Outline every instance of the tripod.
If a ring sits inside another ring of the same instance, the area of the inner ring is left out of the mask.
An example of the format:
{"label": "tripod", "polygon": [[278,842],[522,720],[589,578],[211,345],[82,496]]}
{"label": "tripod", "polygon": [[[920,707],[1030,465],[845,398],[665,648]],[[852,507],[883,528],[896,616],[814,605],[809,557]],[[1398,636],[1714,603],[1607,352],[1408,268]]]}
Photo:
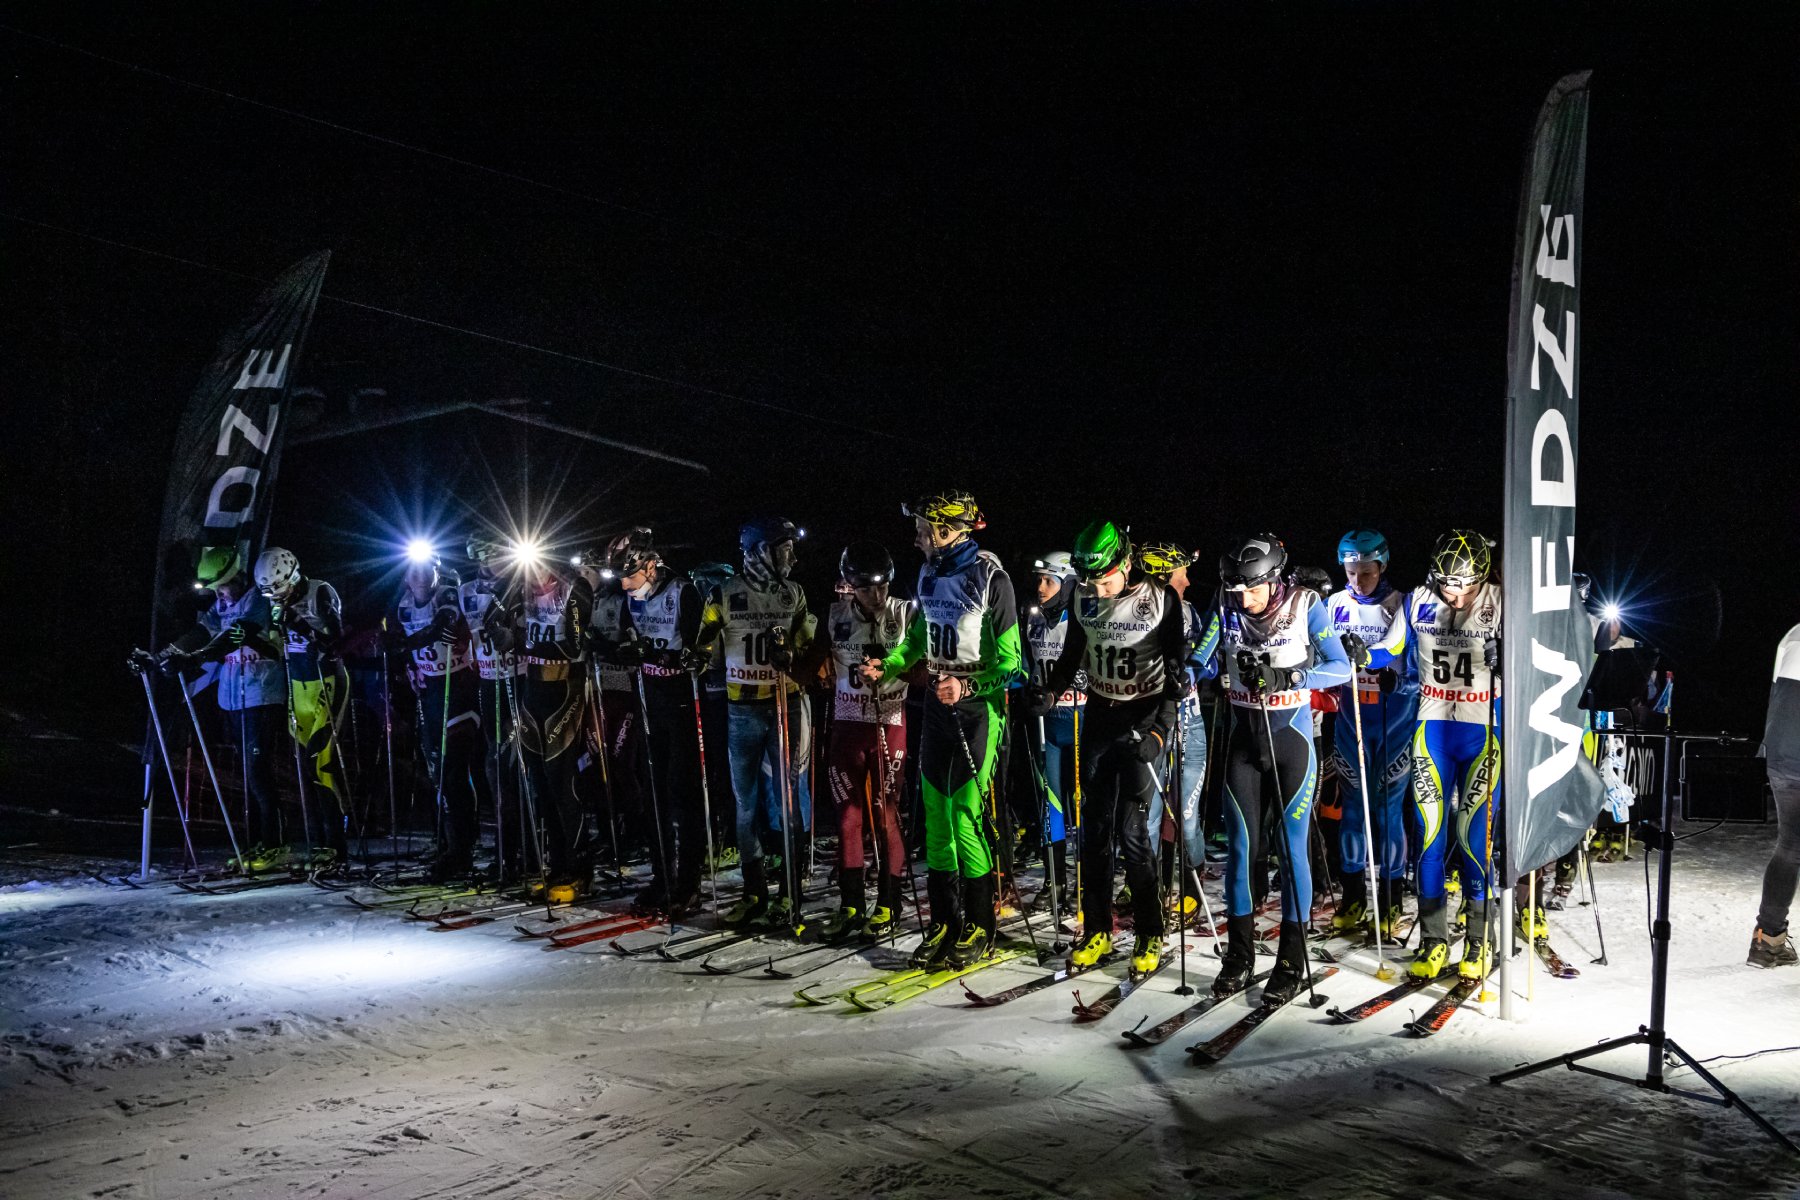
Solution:
{"label": "tripod", "polygon": [[[1664,739],[1659,824],[1657,833],[1658,867],[1655,916],[1651,936],[1652,962],[1650,1021],[1632,1034],[1604,1041],[1589,1047],[1491,1076],[1490,1083],[1497,1085],[1560,1065],[1576,1071],[1739,1111],[1786,1150],[1800,1157],[1800,1147],[1702,1066],[1698,1061],[1669,1036],[1665,1026],[1669,945],[1671,938],[1670,907],[1673,850],[1676,839],[1672,830],[1674,811],[1671,785],[1673,745],[1678,735],[1673,732],[1639,734]],[[1632,1045],[1648,1046],[1647,1073],[1639,1079],[1585,1065],[1582,1060]],[[1667,1083],[1664,1073],[1670,1055],[1678,1058],[1710,1087],[1713,1094],[1673,1087]]]}

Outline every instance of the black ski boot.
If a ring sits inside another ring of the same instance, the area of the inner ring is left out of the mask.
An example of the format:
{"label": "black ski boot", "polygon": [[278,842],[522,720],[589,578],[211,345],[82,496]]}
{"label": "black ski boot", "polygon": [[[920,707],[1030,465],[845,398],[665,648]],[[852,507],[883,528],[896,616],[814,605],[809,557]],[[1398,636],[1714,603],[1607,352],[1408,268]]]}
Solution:
{"label": "black ski boot", "polygon": [[963,935],[954,945],[947,956],[947,965],[955,970],[971,966],[987,954],[993,945],[995,929],[995,879],[991,873],[979,877],[961,880],[965,928]]}
{"label": "black ski boot", "polygon": [[829,944],[845,940],[862,932],[867,918],[864,893],[864,868],[846,868],[839,872],[840,908],[820,926],[820,937]]}
{"label": "black ski boot", "polygon": [[1227,917],[1227,943],[1218,974],[1211,987],[1213,996],[1222,999],[1245,990],[1254,976],[1255,940],[1254,918],[1249,915]]}
{"label": "black ski boot", "polygon": [[962,934],[957,873],[952,871],[927,870],[927,893],[931,907],[930,920],[920,944],[911,955],[911,965],[920,968],[936,966],[945,959]]}
{"label": "black ski boot", "polygon": [[1296,922],[1282,921],[1280,928],[1276,965],[1262,992],[1262,1001],[1266,1004],[1285,1004],[1296,996],[1306,979],[1309,971],[1308,954],[1303,926]]}

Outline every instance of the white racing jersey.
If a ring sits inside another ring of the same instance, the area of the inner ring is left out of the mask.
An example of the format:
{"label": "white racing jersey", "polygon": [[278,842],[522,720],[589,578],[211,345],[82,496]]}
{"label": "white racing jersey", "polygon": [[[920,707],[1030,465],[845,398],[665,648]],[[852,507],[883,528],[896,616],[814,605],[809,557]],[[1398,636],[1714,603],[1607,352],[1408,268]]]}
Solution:
{"label": "white racing jersey", "polygon": [[[559,579],[546,589],[526,588],[523,608],[525,623],[525,647],[540,643],[564,642],[571,634],[569,627],[569,603],[573,584]],[[571,660],[559,652],[555,657],[522,655],[522,662],[534,665],[565,664]]]}
{"label": "white racing jersey", "polygon": [[872,687],[863,677],[859,667],[866,658],[884,659],[903,639],[916,611],[912,602],[890,597],[883,610],[870,620],[851,597],[833,602],[827,620],[834,677],[833,720],[867,724],[903,725],[906,680],[895,677]]}
{"label": "white racing jersey", "polygon": [[[1365,600],[1348,589],[1335,592],[1327,601],[1333,633],[1354,634],[1368,647],[1380,646],[1389,638],[1405,600],[1404,594],[1391,588],[1378,600]],[[1379,705],[1381,701],[1380,681],[1375,667],[1359,667],[1356,674],[1355,683],[1357,702],[1366,705]]]}
{"label": "white racing jersey", "polygon": [[[411,650],[412,669],[415,676],[425,678],[441,678],[446,674],[465,669],[469,664],[469,645],[453,631],[445,638]],[[410,590],[404,589],[396,607],[396,613],[403,630],[409,636],[419,632],[431,624],[439,610],[447,607],[460,612],[460,604],[456,594],[448,585],[434,589],[423,604],[415,603]]]}
{"label": "white racing jersey", "polygon": [[463,582],[459,590],[459,599],[462,613],[471,633],[474,657],[481,680],[494,681],[518,674],[521,669],[517,655],[511,651],[502,653],[496,650],[492,632],[488,627],[488,615],[498,601],[498,581],[478,579]]}
{"label": "white racing jersey", "polygon": [[1405,651],[1410,634],[1421,689],[1418,719],[1487,725],[1489,718],[1491,679],[1493,700],[1498,701],[1501,691],[1499,676],[1490,675],[1483,659],[1486,641],[1500,636],[1502,627],[1502,591],[1496,582],[1483,583],[1466,610],[1452,609],[1430,586],[1418,587],[1406,596],[1402,619],[1395,622],[1393,632],[1380,648],[1394,657]]}
{"label": "white racing jersey", "polygon": [[[1259,694],[1242,676],[1238,660],[1239,652],[1246,649],[1259,657],[1266,653],[1273,666],[1307,669],[1312,659],[1309,629],[1309,609],[1320,602],[1315,592],[1301,587],[1291,587],[1271,619],[1268,640],[1257,641],[1249,616],[1235,607],[1225,607],[1220,614],[1220,653],[1223,657],[1226,671],[1226,694],[1230,703],[1238,707],[1254,709],[1260,707]],[[1277,712],[1292,710],[1311,705],[1311,688],[1293,688],[1270,693],[1266,698],[1267,708]]]}
{"label": "white racing jersey", "polygon": [[[678,651],[686,648],[680,629],[680,602],[684,590],[692,586],[684,576],[672,576],[660,582],[660,587],[644,600],[627,598],[627,608],[632,626],[642,638],[657,650]],[[645,662],[640,668],[646,677],[671,677],[685,674],[680,668]]]}
{"label": "white racing jersey", "polygon": [[1162,694],[1171,669],[1158,642],[1158,628],[1176,598],[1163,583],[1146,578],[1115,597],[1101,598],[1085,587],[1078,588],[1072,603],[1087,640],[1082,667],[1088,675],[1088,692],[1113,701],[1128,701]]}
{"label": "white racing jersey", "polygon": [[966,570],[939,577],[928,563],[919,575],[917,606],[925,619],[926,633],[925,659],[932,676],[971,676],[982,667],[982,631],[990,600],[990,584],[1000,569],[997,560],[983,551]]}
{"label": "white racing jersey", "polygon": [[[1034,605],[1026,611],[1024,625],[1025,638],[1030,647],[1032,666],[1032,683],[1041,686],[1047,683],[1051,670],[1063,654],[1071,619],[1069,608],[1064,608],[1053,625],[1039,606]],[[1078,672],[1071,687],[1057,695],[1055,703],[1057,707],[1072,707],[1086,703],[1087,678],[1084,672]]]}
{"label": "white racing jersey", "polygon": [[721,586],[720,607],[724,620],[723,634],[726,685],[755,688],[776,688],[785,678],[772,663],[771,652],[777,636],[791,637],[805,615],[805,595],[798,584],[784,580],[767,589],[753,588],[744,577],[733,577]]}

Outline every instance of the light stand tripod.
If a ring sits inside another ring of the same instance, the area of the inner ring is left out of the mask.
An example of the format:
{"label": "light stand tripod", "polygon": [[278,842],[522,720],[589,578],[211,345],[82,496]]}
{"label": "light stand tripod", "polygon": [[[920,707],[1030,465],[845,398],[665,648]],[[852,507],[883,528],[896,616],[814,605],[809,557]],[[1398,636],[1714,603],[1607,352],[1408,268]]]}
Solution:
{"label": "light stand tripod", "polygon": [[[1497,1085],[1559,1065],[1577,1071],[1633,1085],[1640,1088],[1739,1110],[1786,1150],[1800,1157],[1800,1147],[1716,1078],[1666,1033],[1667,973],[1671,935],[1670,906],[1673,849],[1676,839],[1672,830],[1674,812],[1671,780],[1674,743],[1678,735],[1673,732],[1639,734],[1644,737],[1660,737],[1664,740],[1660,820],[1657,834],[1658,868],[1655,916],[1651,936],[1652,962],[1650,1022],[1629,1035],[1491,1076],[1490,1083]],[[1637,1078],[1584,1065],[1582,1060],[1632,1045],[1648,1046],[1648,1061],[1645,1077]],[[1679,1059],[1712,1089],[1713,1094],[1673,1087],[1667,1083],[1664,1072],[1670,1055]],[[1689,740],[1726,741],[1735,740],[1721,736]]]}

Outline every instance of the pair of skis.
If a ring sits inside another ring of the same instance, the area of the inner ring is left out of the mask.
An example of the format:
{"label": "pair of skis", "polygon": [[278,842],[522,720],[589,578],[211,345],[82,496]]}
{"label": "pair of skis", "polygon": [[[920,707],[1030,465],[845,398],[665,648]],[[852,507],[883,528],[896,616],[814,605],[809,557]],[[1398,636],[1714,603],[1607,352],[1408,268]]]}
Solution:
{"label": "pair of skis", "polygon": [[[1458,1010],[1484,986],[1485,977],[1459,977],[1447,993],[1432,1004],[1424,1014],[1405,1023],[1407,1031],[1418,1037],[1427,1037],[1442,1030]],[[1333,1020],[1341,1024],[1360,1022],[1387,1010],[1413,994],[1441,980],[1436,977],[1409,976],[1398,985],[1366,1001],[1346,1009],[1331,1008],[1327,1013]]]}
{"label": "pair of skis", "polygon": [[995,950],[976,962],[964,967],[947,967],[937,970],[926,968],[908,968],[884,973],[874,979],[828,992],[815,991],[819,984],[796,989],[795,996],[804,1005],[819,1007],[840,1000],[854,1008],[872,1012],[893,1006],[977,972],[1022,958],[1032,953],[1029,947],[1010,947]]}

